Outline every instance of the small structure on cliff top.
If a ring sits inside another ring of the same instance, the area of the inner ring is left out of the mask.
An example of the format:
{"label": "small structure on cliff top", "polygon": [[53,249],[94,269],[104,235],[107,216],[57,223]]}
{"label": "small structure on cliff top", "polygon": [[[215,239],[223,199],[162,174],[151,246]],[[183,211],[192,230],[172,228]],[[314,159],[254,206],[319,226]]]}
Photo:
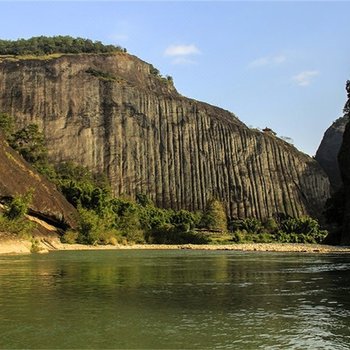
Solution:
{"label": "small structure on cliff top", "polygon": [[262,131],[265,133],[271,134],[275,136],[278,134],[271,129],[267,127],[265,127]]}

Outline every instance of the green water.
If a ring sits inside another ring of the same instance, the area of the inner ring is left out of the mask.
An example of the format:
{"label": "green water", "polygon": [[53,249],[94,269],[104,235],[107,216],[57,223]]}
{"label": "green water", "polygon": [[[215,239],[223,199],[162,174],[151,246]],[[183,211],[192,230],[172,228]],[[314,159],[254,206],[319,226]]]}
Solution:
{"label": "green water", "polygon": [[224,252],[180,251],[92,251],[56,252],[45,255],[11,256],[0,256],[0,348],[61,349],[75,348],[108,349],[138,348],[159,349],[328,349],[350,349],[350,255],[328,255]]}

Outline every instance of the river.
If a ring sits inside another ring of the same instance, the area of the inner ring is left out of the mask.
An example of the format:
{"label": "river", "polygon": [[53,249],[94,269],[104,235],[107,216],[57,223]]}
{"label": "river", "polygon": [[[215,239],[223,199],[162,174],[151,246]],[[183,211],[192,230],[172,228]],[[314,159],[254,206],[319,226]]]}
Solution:
{"label": "river", "polygon": [[350,255],[208,251],[172,250],[164,251],[128,250],[124,251],[68,251],[54,252],[44,255],[0,256],[0,349],[54,349],[267,349],[350,349]]}

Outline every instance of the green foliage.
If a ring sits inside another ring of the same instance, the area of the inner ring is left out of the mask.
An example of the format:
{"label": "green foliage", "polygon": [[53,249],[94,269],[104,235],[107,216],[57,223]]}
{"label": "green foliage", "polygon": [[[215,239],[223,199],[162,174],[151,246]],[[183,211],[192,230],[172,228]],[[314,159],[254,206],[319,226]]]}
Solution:
{"label": "green foliage", "polygon": [[30,203],[32,199],[32,192],[28,192],[28,193],[24,195],[20,195],[16,196],[10,201],[5,210],[5,215],[8,219],[13,220],[19,219],[24,217],[27,214]]}
{"label": "green foliage", "polygon": [[87,73],[98,78],[102,80],[109,81],[115,81],[116,79],[116,77],[111,74],[111,73],[98,70],[91,68],[90,68],[85,72]]}
{"label": "green foliage", "polygon": [[215,230],[224,232],[227,231],[227,219],[226,212],[223,205],[220,201],[216,200],[212,200],[208,202],[207,207],[204,213],[203,214],[201,221],[201,227],[206,228],[210,230]]}
{"label": "green foliage", "polygon": [[9,140],[14,131],[14,118],[5,113],[0,113],[0,129],[3,133],[6,139]]}
{"label": "green foliage", "polygon": [[0,128],[9,144],[12,148],[18,151],[25,160],[29,162],[42,174],[51,180],[55,180],[56,173],[54,168],[48,161],[48,153],[45,144],[44,134],[41,132],[36,124],[31,124],[19,130],[15,131],[15,127],[14,118],[4,113],[0,113]]}
{"label": "green foliage", "polygon": [[205,244],[210,242],[210,238],[202,232],[191,231],[185,232],[175,230],[170,224],[168,227],[164,227],[163,229],[158,231],[156,230],[151,232],[147,237],[147,242],[154,244]]}
{"label": "green foliage", "polygon": [[278,224],[273,218],[266,220],[264,224],[262,224],[255,219],[235,220],[230,226],[232,228],[232,241],[238,243],[268,243],[272,242],[289,243],[322,243],[329,232],[321,229],[319,224],[316,220],[309,217],[293,218],[283,218]]}
{"label": "green foliage", "polygon": [[279,228],[278,224],[274,218],[267,218],[263,224],[264,231],[268,232],[269,233],[273,233],[273,234],[277,232]]}
{"label": "green foliage", "polygon": [[98,215],[95,211],[82,208],[79,208],[79,213],[80,215],[78,229],[78,234],[76,239],[78,243],[87,244],[105,244],[109,243],[111,239],[116,238],[121,234],[113,226],[113,220],[107,214],[103,215]]}
{"label": "green foliage", "polygon": [[36,238],[32,238],[31,241],[31,247],[30,252],[33,253],[38,253],[44,249],[40,246],[40,241]]}
{"label": "green foliage", "polygon": [[64,162],[59,164],[58,164],[56,168],[56,171],[60,179],[65,180],[71,180],[79,182],[89,182],[89,183],[93,182],[93,176],[92,174],[87,168],[72,162]]}
{"label": "green foliage", "polygon": [[77,243],[78,235],[79,235],[77,231],[69,230],[65,232],[61,238],[61,241],[64,243],[72,244]]}
{"label": "green foliage", "polygon": [[174,227],[175,230],[179,232],[185,232],[187,233],[194,229],[196,225],[196,218],[194,214],[186,210],[181,210],[176,212],[175,213],[174,211],[170,217],[170,222]]}
{"label": "green foliage", "polygon": [[319,226],[318,221],[309,217],[302,217],[297,219],[295,218],[289,218],[281,222],[280,227],[283,231],[287,233],[308,234],[313,234],[319,230]]}
{"label": "green foliage", "polygon": [[10,146],[19,152],[25,160],[33,164],[38,163],[42,163],[47,161],[47,150],[45,146],[44,136],[42,132],[40,132],[38,126],[35,124],[29,124],[29,125],[19,130],[13,134],[10,139]]}
{"label": "green foliage", "polygon": [[244,230],[250,233],[258,234],[262,229],[262,223],[258,220],[254,218],[248,218],[240,220],[235,220],[230,222],[230,230],[235,231],[240,230]]}
{"label": "green foliage", "polygon": [[136,193],[136,202],[140,205],[144,207],[149,206],[153,206],[153,202],[152,201],[147,195],[142,193],[138,193],[137,195]]}
{"label": "green foliage", "polygon": [[170,223],[170,218],[173,212],[168,210],[156,207],[153,205],[148,205],[146,206],[141,206],[139,214],[140,218],[140,224],[142,228],[146,231],[151,231],[168,230]]}
{"label": "green foliage", "polygon": [[111,197],[109,185],[105,179],[101,176],[95,176],[85,167],[69,162],[59,164],[56,169],[55,181],[62,193],[64,194],[68,201],[76,207],[80,206],[87,209],[94,210],[98,212],[103,212]]}
{"label": "green foliage", "polygon": [[82,38],[75,38],[68,36],[54,36],[52,37],[40,36],[38,37],[33,37],[29,39],[7,40],[0,40],[0,55],[30,55],[30,54],[38,56],[43,55],[49,55],[55,53],[70,53],[74,54],[81,53],[107,53],[124,51],[121,47],[112,45],[104,45],[99,41],[94,41]]}
{"label": "green foliage", "polygon": [[151,64],[150,65],[150,73],[155,76],[160,77],[160,71]]}
{"label": "green foliage", "polygon": [[166,77],[167,81],[171,84],[173,84],[173,77],[168,75]]}
{"label": "green foliage", "polygon": [[34,222],[29,221],[24,218],[10,219],[5,215],[0,214],[0,232],[2,232],[10,234],[14,234],[21,238],[27,238],[31,236],[31,232],[34,230],[35,226],[36,226]]}
{"label": "green foliage", "polygon": [[115,215],[115,226],[125,235],[131,234],[131,231],[138,231],[142,229],[140,221],[139,206],[134,202],[123,199],[117,198],[119,199],[115,198],[110,201],[110,206],[112,211]]}
{"label": "green foliage", "polygon": [[276,242],[275,236],[272,234],[265,232],[257,234],[255,233],[250,233],[244,230],[236,230],[232,235],[232,241],[235,243],[269,243]]}

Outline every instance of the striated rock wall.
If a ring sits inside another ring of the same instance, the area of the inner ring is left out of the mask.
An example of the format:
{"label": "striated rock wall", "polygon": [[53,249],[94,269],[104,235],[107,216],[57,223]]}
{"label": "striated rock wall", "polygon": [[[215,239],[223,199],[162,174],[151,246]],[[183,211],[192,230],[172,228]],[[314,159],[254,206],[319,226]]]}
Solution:
{"label": "striated rock wall", "polygon": [[321,142],[316,154],[315,158],[319,163],[329,177],[331,185],[333,190],[336,191],[340,189],[342,185],[342,181],[339,168],[338,161],[338,155],[343,139],[343,135],[347,121],[347,117],[341,117],[336,120],[326,131]]}
{"label": "striated rock wall", "polygon": [[89,167],[92,171],[107,172],[115,194],[134,197],[136,193],[147,193],[159,206],[195,210],[204,208],[208,199],[214,197],[223,201],[231,217],[250,217],[265,218],[281,212],[296,216],[307,214],[316,215],[321,213],[325,201],[329,195],[329,180],[315,161],[285,142],[271,135],[249,129],[231,113],[210,105],[186,98],[177,93],[171,82],[151,74],[150,65],[128,54],[119,53],[111,55],[67,55],[52,59],[42,60],[0,59],[0,110],[14,115],[19,126],[36,122],[45,133],[50,156],[56,162],[71,160]]}

